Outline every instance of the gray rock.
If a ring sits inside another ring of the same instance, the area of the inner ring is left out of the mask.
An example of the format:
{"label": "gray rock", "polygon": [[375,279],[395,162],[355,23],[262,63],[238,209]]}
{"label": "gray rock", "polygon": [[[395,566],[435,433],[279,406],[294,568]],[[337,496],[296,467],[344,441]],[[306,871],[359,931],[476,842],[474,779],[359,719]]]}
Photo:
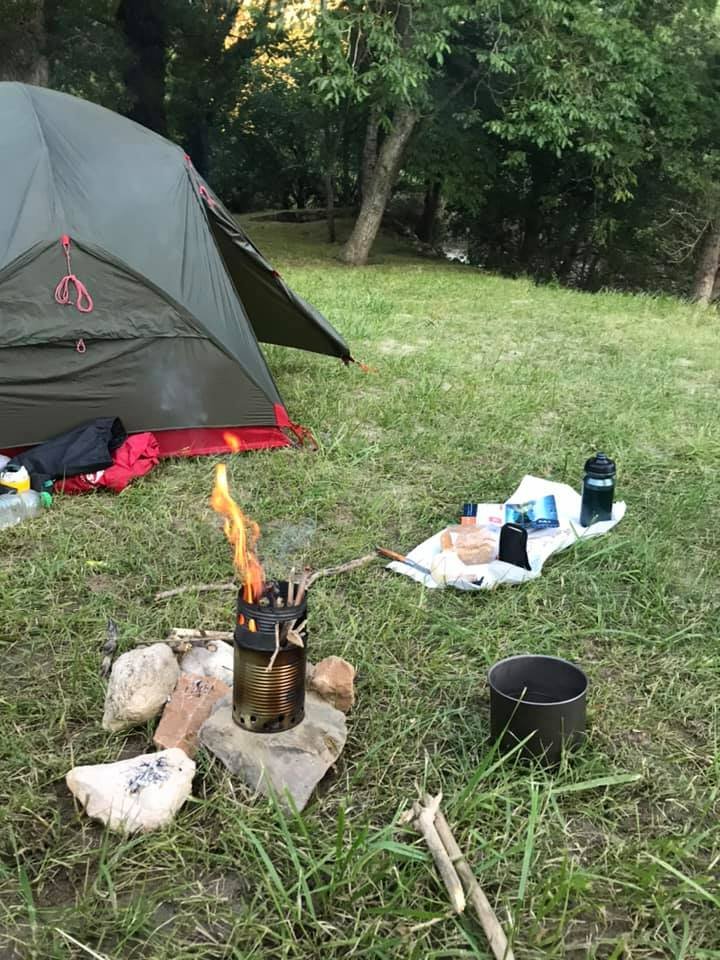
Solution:
{"label": "gray rock", "polygon": [[220,759],[233,775],[237,776],[250,788],[264,795],[275,792],[287,808],[289,795],[299,811],[305,807],[315,787],[338,758],[344,747],[347,736],[345,715],[313,693],[308,692],[305,698],[305,720],[292,730],[269,734],[253,733],[242,729],[232,720],[232,704],[230,696],[219,701],[214,712],[200,729],[199,738],[201,744]]}
{"label": "gray rock", "polygon": [[146,647],[139,647],[120,656],[113,665],[106,695],[102,725],[105,730],[118,731],[143,723],[159,714],[173,691],[180,674],[179,667],[169,646],[164,643],[157,643]]}
{"label": "gray rock", "polygon": [[210,641],[204,646],[192,647],[181,660],[181,671],[185,673],[217,678],[232,689],[233,683],[233,674],[234,652],[232,645],[223,641]]}
{"label": "gray rock", "polygon": [[66,785],[84,807],[89,816],[107,824],[112,831],[128,833],[157,829],[168,824],[190,794],[196,764],[179,747],[111,763],[75,767],[66,774]]}

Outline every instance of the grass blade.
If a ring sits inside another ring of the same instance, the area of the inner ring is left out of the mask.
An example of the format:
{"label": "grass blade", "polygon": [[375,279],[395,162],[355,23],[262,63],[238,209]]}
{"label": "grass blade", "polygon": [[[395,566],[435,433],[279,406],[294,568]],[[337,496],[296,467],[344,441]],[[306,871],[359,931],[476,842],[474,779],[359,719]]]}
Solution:
{"label": "grass blade", "polygon": [[539,817],[539,786],[535,783],[531,783],[530,788],[530,794],[531,800],[529,817],[520,880],[518,890],[518,900],[521,905],[524,899],[531,865],[534,845],[535,828]]}
{"label": "grass blade", "polygon": [[712,903],[720,909],[720,898],[716,897],[690,877],[687,876],[667,862],[657,857],[652,854],[648,853],[647,857],[673,875],[682,882],[696,891],[702,897]]}
{"label": "grass blade", "polygon": [[634,783],[642,780],[643,776],[640,772],[632,774],[625,774],[611,775],[581,782],[554,787],[550,790],[552,796],[598,789],[605,787]]}

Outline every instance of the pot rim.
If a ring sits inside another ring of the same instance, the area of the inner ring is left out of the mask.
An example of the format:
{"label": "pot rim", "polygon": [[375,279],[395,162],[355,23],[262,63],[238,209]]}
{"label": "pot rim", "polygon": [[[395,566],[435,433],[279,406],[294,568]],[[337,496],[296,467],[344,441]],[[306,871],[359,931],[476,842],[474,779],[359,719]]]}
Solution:
{"label": "pot rim", "polygon": [[[586,696],[589,686],[589,679],[583,670],[575,663],[557,656],[541,654],[517,654],[503,658],[492,665],[489,669],[487,675],[487,682],[493,692],[512,703],[551,708],[573,703]],[[579,693],[572,697],[563,700],[537,701],[512,696],[498,687],[493,680],[493,672],[499,667],[514,660],[538,660],[553,661],[570,667],[582,678],[583,686]]]}

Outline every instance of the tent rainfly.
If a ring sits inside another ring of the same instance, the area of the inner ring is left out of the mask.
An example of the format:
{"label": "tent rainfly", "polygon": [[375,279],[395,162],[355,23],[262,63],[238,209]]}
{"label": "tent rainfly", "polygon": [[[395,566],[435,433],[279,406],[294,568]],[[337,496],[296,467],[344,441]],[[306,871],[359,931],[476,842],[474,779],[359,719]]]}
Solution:
{"label": "tent rainfly", "polygon": [[347,346],[329,322],[288,287],[243,232],[180,148],[149,130],[102,107],[63,93],[6,81],[0,85],[0,169],[4,183],[0,196],[0,450],[32,445],[95,417],[120,416],[129,432],[154,431],[163,455],[225,452],[229,433],[241,450],[288,445],[285,428],[293,427],[257,341],[294,347],[351,360]]}

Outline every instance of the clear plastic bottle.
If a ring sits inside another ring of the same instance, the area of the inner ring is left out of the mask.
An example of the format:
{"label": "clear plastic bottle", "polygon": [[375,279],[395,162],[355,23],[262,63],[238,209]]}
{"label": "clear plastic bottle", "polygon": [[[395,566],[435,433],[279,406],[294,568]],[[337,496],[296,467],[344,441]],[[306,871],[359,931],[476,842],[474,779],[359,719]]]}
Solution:
{"label": "clear plastic bottle", "polygon": [[33,490],[17,494],[7,494],[0,496],[0,529],[15,525],[40,513],[42,509],[50,506],[52,499],[51,495],[46,492],[39,493]]}

